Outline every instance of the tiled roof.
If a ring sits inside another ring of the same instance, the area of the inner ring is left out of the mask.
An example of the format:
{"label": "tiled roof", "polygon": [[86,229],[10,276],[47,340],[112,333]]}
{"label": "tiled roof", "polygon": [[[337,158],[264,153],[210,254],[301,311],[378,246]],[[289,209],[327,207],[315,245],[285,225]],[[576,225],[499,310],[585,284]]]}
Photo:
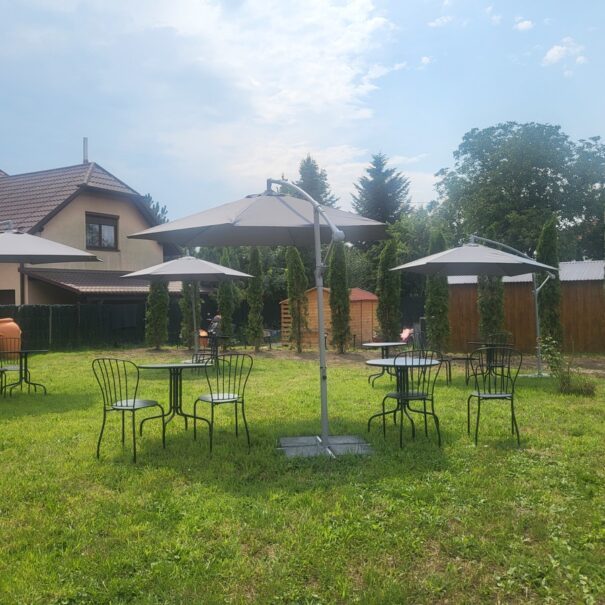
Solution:
{"label": "tiled roof", "polygon": [[[589,260],[583,261],[560,262],[559,267],[559,275],[561,282],[586,281],[599,281],[605,279],[605,261],[601,260]],[[476,276],[448,276],[448,285],[473,284],[477,282]],[[526,283],[532,281],[532,274],[526,274],[522,275],[502,278],[504,283]]]}
{"label": "tiled roof", "polygon": [[[98,271],[62,269],[25,269],[25,273],[32,279],[37,279],[80,294],[102,294],[106,295],[145,294],[149,291],[149,281],[142,279],[124,279],[120,276],[125,275],[129,271]],[[169,293],[181,293],[181,282],[169,282]]]}
{"label": "tiled roof", "polygon": [[120,194],[139,196],[137,192],[93,162],[84,164],[30,173],[1,176],[0,181],[0,217],[4,220],[11,220],[14,228],[26,231],[30,231],[82,188],[94,188]]}

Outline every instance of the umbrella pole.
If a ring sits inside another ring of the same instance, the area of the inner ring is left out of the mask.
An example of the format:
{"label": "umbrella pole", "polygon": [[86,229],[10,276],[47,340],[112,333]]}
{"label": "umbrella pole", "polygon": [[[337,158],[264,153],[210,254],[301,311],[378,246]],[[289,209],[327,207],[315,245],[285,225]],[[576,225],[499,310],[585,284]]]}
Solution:
{"label": "umbrella pole", "polygon": [[318,317],[319,350],[320,362],[319,366],[320,378],[321,418],[321,438],[324,443],[328,443],[329,435],[327,380],[327,370],[325,336],[324,311],[323,292],[323,271],[324,269],[321,256],[321,246],[319,216],[319,211],[315,206],[314,211],[314,236],[315,258],[316,267],[315,270],[315,276],[317,297]]}

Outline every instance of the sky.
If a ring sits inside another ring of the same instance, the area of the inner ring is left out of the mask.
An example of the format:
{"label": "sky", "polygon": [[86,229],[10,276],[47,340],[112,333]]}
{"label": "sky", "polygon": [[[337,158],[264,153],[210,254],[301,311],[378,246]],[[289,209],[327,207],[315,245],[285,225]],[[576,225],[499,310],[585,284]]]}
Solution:
{"label": "sky", "polygon": [[350,209],[354,184],[364,174],[374,153],[386,153],[392,166],[410,178],[412,202],[417,207],[435,199],[435,172],[453,164],[453,153],[467,131],[507,121],[556,123],[574,140],[605,134],[605,2],[600,0],[492,0],[0,0],[0,168],[11,175],[81,163],[83,136],[89,137],[89,157],[140,192],[166,205],[171,220],[263,190],[267,178],[298,179],[298,163],[309,153],[325,171],[342,209]]}

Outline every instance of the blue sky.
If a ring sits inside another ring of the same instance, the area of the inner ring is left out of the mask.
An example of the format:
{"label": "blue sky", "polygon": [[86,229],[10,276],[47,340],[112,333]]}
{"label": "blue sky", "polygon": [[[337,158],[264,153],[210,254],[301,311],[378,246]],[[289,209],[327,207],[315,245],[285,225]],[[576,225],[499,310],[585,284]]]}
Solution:
{"label": "blue sky", "polygon": [[326,171],[343,209],[349,209],[353,183],[362,175],[373,153],[385,152],[395,166],[411,179],[413,202],[420,205],[433,199],[434,172],[452,164],[452,154],[466,131],[509,120],[557,123],[574,139],[605,134],[605,3],[598,0],[569,1],[383,0],[0,0],[0,168],[11,174],[80,163],[83,135],[89,137],[89,157],[142,193],[148,193],[168,207],[171,219],[263,190],[266,177],[298,178],[298,162],[309,152]]}

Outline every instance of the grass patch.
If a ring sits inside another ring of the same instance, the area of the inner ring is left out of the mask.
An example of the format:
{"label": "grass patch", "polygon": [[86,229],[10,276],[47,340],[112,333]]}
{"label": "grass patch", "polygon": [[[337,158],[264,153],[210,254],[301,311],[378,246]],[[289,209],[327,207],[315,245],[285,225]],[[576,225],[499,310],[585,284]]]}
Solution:
{"label": "grass patch", "polygon": [[[102,412],[89,364],[100,352],[53,353],[31,359],[32,378],[47,384],[48,396],[19,393],[0,400],[0,603],[64,604],[181,603],[600,603],[605,599],[605,509],[603,445],[605,439],[604,380],[599,379],[595,399],[559,394],[553,379],[519,378],[517,416],[523,445],[517,449],[505,403],[483,406],[478,448],[466,434],[466,398],[469,391],[459,369],[449,387],[439,378],[435,405],[441,421],[443,448],[437,448],[435,432],[418,431],[414,442],[407,428],[404,449],[398,448],[398,427],[388,424],[386,441],[377,422],[368,436],[365,423],[391,385],[386,377],[368,387],[364,362],[330,364],[329,398],[332,433],[366,435],[376,451],[373,456],[326,459],[286,459],[274,449],[279,436],[316,433],[319,425],[318,369],[314,360],[264,352],[256,357],[246,400],[253,448],[248,454],[244,435],[235,438],[233,416],[219,408],[212,457],[203,425],[196,443],[181,421],[172,422],[167,429],[167,448],[163,451],[158,421],[147,422],[144,436],[137,441],[139,462],[132,465],[130,445],[121,449],[119,417],[109,418],[99,462],[94,456]],[[167,373],[142,370],[141,396],[167,402]],[[134,350],[119,353],[141,363],[183,357],[183,352]],[[201,388],[201,376],[184,373],[184,400],[191,403]]]}

